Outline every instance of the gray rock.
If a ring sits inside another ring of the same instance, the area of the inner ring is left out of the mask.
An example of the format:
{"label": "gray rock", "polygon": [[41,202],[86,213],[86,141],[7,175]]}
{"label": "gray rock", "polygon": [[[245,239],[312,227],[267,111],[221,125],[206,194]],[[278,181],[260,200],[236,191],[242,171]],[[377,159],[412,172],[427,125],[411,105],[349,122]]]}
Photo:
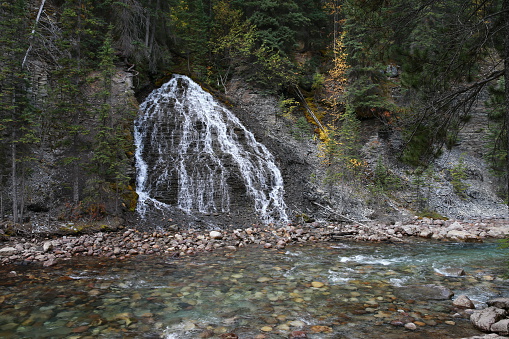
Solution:
{"label": "gray rock", "polygon": [[57,262],[56,259],[52,258],[51,258],[48,260],[43,262],[43,266],[46,267],[54,266]]}
{"label": "gray rock", "polygon": [[461,268],[455,268],[449,267],[451,268],[446,268],[441,270],[441,274],[442,273],[447,276],[463,276],[465,275],[465,271]]}
{"label": "gray rock", "polygon": [[485,332],[489,332],[491,330],[491,326],[505,317],[507,313],[505,310],[491,306],[485,309],[476,311],[471,315],[470,320],[473,325],[478,329]]}
{"label": "gray rock", "polygon": [[494,298],[496,299],[492,299],[487,302],[488,306],[491,306],[508,310],[509,308],[509,298]]}
{"label": "gray rock", "polygon": [[433,232],[429,230],[422,230],[419,235],[420,237],[425,238],[431,238],[433,236]]}
{"label": "gray rock", "polygon": [[45,243],[44,241],[43,248],[43,252],[45,253],[53,249],[53,243],[50,241],[46,241]]}
{"label": "gray rock", "polygon": [[407,323],[403,326],[407,329],[410,330],[416,330],[417,328],[416,324],[415,324],[411,322]]}
{"label": "gray rock", "polygon": [[5,247],[0,249],[0,256],[9,256],[15,254],[17,252],[16,248],[12,247]]}
{"label": "gray rock", "polygon": [[478,336],[475,336],[463,338],[460,339],[489,339],[506,338],[493,333],[491,334],[482,335]]}
{"label": "gray rock", "polygon": [[395,293],[400,297],[405,299],[428,300],[446,300],[451,299],[454,294],[451,290],[446,287],[438,285],[430,284],[425,285],[411,285],[407,286],[399,287],[395,289]]}
{"label": "gray rock", "polygon": [[211,231],[209,234],[210,238],[213,239],[222,239],[223,237],[222,233],[217,231]]}
{"label": "gray rock", "polygon": [[470,233],[466,231],[453,229],[448,232],[446,236],[451,239],[464,241],[467,240],[477,240],[478,238],[477,236]]}
{"label": "gray rock", "polygon": [[509,319],[503,319],[491,325],[491,331],[493,332],[497,332],[498,334],[507,335],[509,334]]}
{"label": "gray rock", "polygon": [[453,301],[453,305],[457,307],[471,309],[475,308],[475,306],[473,302],[465,295],[460,295]]}

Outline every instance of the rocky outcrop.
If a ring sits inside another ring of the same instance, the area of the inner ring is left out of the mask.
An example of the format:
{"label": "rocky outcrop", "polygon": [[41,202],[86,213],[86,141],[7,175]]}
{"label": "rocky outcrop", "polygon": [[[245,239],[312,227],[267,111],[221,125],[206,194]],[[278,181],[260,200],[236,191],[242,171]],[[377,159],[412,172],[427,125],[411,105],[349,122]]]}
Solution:
{"label": "rocky outcrop", "polygon": [[471,315],[470,319],[473,325],[478,329],[484,332],[489,332],[494,324],[504,319],[507,314],[506,310],[493,307],[488,307],[488,308],[481,310],[476,311]]}
{"label": "rocky outcrop", "polygon": [[471,323],[478,329],[484,332],[494,332],[501,335],[509,335],[509,320],[508,316],[509,304],[509,298],[497,298],[487,301],[488,307],[480,310],[476,310],[470,317]]}

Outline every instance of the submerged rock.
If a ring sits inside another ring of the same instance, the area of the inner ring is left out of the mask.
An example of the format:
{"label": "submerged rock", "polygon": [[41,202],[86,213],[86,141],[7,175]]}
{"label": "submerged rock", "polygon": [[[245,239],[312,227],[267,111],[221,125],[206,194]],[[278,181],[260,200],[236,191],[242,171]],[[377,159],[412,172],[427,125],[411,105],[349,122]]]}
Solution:
{"label": "submerged rock", "polygon": [[438,285],[430,284],[425,285],[412,285],[400,287],[396,288],[395,293],[404,299],[425,300],[446,300],[451,299],[454,294],[451,290],[446,287]]}
{"label": "submerged rock", "polygon": [[463,276],[465,275],[465,271],[461,268],[455,268],[452,267],[448,268],[442,269],[440,273],[442,273],[447,276]]}

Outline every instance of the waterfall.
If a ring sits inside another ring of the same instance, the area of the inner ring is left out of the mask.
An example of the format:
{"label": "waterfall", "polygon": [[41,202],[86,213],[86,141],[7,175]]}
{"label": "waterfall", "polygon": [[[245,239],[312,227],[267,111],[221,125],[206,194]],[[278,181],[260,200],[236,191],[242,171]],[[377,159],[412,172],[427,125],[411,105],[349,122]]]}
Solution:
{"label": "waterfall", "polygon": [[283,179],[272,155],[264,145],[256,141],[254,135],[246,129],[235,115],[220,104],[208,93],[186,76],[174,75],[171,80],[152,92],[140,106],[140,114],[135,123],[136,165],[137,173],[138,213],[144,218],[150,205],[160,210],[171,210],[176,208],[187,213],[229,213],[233,205],[242,204],[247,199],[258,217],[265,223],[284,221],[288,219],[285,210]]}

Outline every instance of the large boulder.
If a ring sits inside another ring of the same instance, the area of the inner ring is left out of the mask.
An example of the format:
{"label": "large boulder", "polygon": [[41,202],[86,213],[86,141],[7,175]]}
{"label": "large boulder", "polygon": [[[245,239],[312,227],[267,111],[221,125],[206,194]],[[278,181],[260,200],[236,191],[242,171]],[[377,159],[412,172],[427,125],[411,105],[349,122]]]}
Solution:
{"label": "large boulder", "polygon": [[400,297],[405,299],[426,300],[446,300],[451,299],[454,294],[451,290],[446,287],[438,285],[430,284],[424,285],[412,285],[400,287],[396,288],[395,293]]}
{"label": "large boulder", "polygon": [[473,325],[478,329],[484,332],[487,332],[491,331],[491,326],[501,320],[507,315],[507,311],[496,307],[491,306],[485,309],[476,311],[471,315],[470,320]]}
{"label": "large boulder", "polygon": [[509,319],[503,319],[493,324],[490,329],[492,332],[496,332],[499,334],[504,335],[508,335],[509,333]]}

